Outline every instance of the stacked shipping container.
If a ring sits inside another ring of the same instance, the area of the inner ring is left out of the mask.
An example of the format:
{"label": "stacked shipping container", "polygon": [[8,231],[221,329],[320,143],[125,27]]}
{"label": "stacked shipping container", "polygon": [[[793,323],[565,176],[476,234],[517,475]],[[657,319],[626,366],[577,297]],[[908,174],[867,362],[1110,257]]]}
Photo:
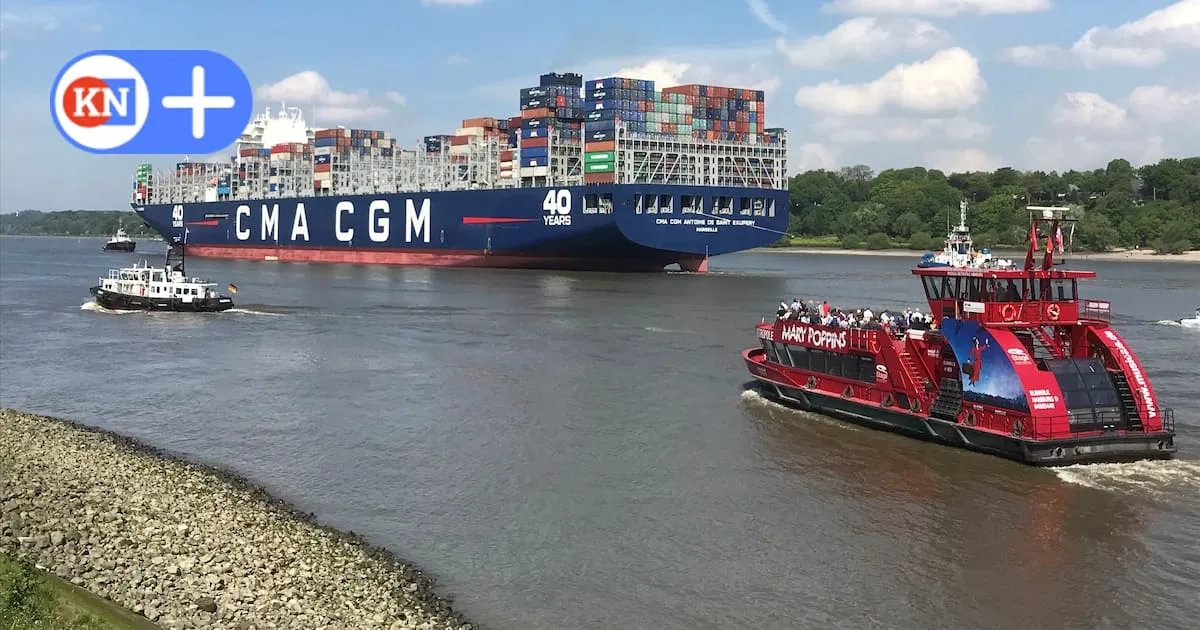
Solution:
{"label": "stacked shipping container", "polygon": [[[393,158],[397,151],[396,142],[387,131],[338,128],[320,130],[315,133],[310,153],[302,153],[300,159],[309,159],[312,163],[314,193],[329,194],[334,187],[335,173],[353,156],[364,158]],[[278,177],[280,166],[272,166],[270,177]],[[272,161],[276,159],[273,152]]]}

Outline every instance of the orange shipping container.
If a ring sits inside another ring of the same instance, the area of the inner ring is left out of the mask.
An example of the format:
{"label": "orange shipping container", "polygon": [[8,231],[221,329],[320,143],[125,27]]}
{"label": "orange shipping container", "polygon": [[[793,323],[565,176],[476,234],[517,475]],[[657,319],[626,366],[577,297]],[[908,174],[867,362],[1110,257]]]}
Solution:
{"label": "orange shipping container", "polygon": [[529,109],[522,112],[521,118],[525,119],[542,118],[546,118],[551,116],[551,108],[537,108],[535,109]]}
{"label": "orange shipping container", "polygon": [[615,173],[585,173],[584,178],[584,184],[610,184],[615,182]]}
{"label": "orange shipping container", "polygon": [[486,117],[481,117],[479,118],[475,118],[463,120],[462,127],[466,128],[477,127],[481,127],[487,129],[495,129],[498,125],[496,118]]}
{"label": "orange shipping container", "polygon": [[521,146],[527,148],[533,148],[548,147],[548,137],[541,137],[539,138],[534,138],[522,139]]}
{"label": "orange shipping container", "polygon": [[322,164],[314,164],[314,172],[331,172],[331,164],[327,163]]}
{"label": "orange shipping container", "polygon": [[585,144],[584,151],[589,153],[594,152],[612,151],[615,150],[615,141],[606,141],[604,142],[594,142]]}
{"label": "orange shipping container", "polygon": [[505,150],[500,152],[500,160],[503,162],[511,161],[513,158],[513,150]]}
{"label": "orange shipping container", "polygon": [[457,146],[469,144],[470,136],[452,136],[450,139],[452,146]]}

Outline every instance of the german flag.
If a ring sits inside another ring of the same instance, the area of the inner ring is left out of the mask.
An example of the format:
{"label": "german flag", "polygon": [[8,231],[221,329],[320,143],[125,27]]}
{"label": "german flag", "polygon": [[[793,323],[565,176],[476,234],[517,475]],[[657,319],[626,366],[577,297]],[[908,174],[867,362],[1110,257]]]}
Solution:
{"label": "german flag", "polygon": [[228,291],[232,294],[236,294],[237,292],[237,287],[235,284],[231,283],[228,286]]}

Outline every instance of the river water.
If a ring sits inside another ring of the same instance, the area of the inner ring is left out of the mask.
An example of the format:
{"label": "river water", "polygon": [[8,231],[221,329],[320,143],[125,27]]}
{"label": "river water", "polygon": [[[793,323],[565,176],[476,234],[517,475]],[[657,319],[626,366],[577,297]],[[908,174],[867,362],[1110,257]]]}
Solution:
{"label": "river water", "polygon": [[1145,364],[1163,404],[1176,410],[1182,460],[1043,470],[848,425],[770,404],[741,388],[749,379],[738,352],[755,343],[752,327],[783,298],[826,299],[844,306],[901,307],[922,302],[910,260],[884,257],[747,253],[716,258],[713,273],[628,275],[524,271],[333,266],[191,259],[188,272],[238,284],[237,311],[218,315],[114,314],[91,309],[87,289],[108,268],[146,257],[160,263],[163,243],[139,242],[139,254],[101,253],[99,239],[0,238],[0,405],[69,418],[124,433],[197,460],[233,468],[329,524],[359,533],[429,571],[462,612],[485,627],[506,629],[625,628],[1186,628],[1200,616],[1200,445],[1199,330],[1169,324],[1200,307],[1200,268],[1170,263],[1094,263],[1101,278],[1084,286],[1089,297],[1113,300],[1116,324]]}

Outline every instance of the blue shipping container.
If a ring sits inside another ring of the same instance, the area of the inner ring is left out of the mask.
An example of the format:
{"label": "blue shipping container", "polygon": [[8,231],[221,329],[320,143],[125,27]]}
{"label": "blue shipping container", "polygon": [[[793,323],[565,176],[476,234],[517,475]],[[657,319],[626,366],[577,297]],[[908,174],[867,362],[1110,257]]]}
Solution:
{"label": "blue shipping container", "polygon": [[328,147],[337,145],[337,138],[318,138],[314,140],[314,147]]}
{"label": "blue shipping container", "polygon": [[527,139],[532,138],[539,138],[548,136],[549,132],[549,129],[543,128],[523,128],[521,131],[521,138]]}
{"label": "blue shipping container", "polygon": [[548,147],[522,147],[520,154],[521,158],[544,158],[548,156]]}
{"label": "blue shipping container", "polygon": [[611,119],[606,120],[602,120],[586,123],[586,129],[589,133],[595,131],[610,131],[616,128],[616,121]]}
{"label": "blue shipping container", "polygon": [[218,187],[217,191],[219,195],[220,194],[225,195],[230,194],[230,188],[228,187]]}
{"label": "blue shipping container", "polygon": [[615,139],[615,132],[610,130],[608,131],[594,131],[588,130],[584,135],[585,140],[588,142],[601,142]]}

